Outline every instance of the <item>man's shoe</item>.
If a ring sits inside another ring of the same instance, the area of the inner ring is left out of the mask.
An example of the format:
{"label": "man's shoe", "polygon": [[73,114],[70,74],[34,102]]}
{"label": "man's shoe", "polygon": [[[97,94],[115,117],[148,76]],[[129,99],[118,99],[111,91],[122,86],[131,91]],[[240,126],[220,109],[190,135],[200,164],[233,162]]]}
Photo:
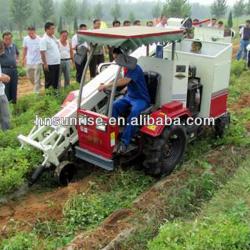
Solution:
{"label": "man's shoe", "polygon": [[131,145],[133,144],[126,145],[122,142],[120,142],[117,148],[117,153],[123,155],[128,153],[138,148],[137,147],[136,145]]}

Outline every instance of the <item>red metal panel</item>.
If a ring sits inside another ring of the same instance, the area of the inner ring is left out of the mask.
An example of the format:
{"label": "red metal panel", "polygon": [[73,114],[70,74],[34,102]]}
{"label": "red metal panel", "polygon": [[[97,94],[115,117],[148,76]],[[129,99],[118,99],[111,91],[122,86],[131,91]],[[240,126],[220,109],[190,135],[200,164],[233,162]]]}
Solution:
{"label": "red metal panel", "polygon": [[[165,104],[161,107],[161,109],[153,113],[152,113],[150,117],[154,118],[154,119],[156,122],[158,117],[165,121],[165,117],[168,117],[172,119],[184,116],[191,116],[191,114],[187,108],[184,108],[182,103],[178,101],[172,101],[172,102]],[[159,125],[155,125],[143,126],[140,131],[153,137],[156,137],[160,135],[164,129],[166,125],[167,124],[163,124]]]}
{"label": "red metal panel", "polygon": [[227,110],[227,104],[228,90],[224,90],[213,94],[212,96],[210,108],[210,117],[214,117],[215,118],[220,116],[224,114]]}
{"label": "red metal panel", "polygon": [[[93,118],[94,123],[90,125],[88,124],[78,125],[77,128],[79,140],[79,146],[82,148],[94,153],[110,159],[112,158],[113,150],[117,142],[117,141],[119,130],[117,125],[112,126],[108,124],[108,122],[109,118],[107,117],[91,111],[81,109],[79,110],[78,111],[78,116],[82,116],[86,117],[89,121]],[[96,127],[97,123],[96,119],[101,117],[103,121],[106,125],[106,131],[102,131],[97,129]]]}

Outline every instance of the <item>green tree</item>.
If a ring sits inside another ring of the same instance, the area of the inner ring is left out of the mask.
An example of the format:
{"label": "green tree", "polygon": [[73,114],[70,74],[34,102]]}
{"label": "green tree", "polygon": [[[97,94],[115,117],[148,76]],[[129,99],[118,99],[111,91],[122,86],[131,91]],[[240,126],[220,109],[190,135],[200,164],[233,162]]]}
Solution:
{"label": "green tree", "polygon": [[4,0],[0,0],[0,7],[1,5],[0,12],[0,31],[2,32],[8,28],[10,21],[9,5],[9,1]]}
{"label": "green tree", "polygon": [[95,6],[94,4],[93,10],[93,14],[94,18],[99,18],[100,20],[103,16],[103,7],[101,2],[99,1]]}
{"label": "green tree", "polygon": [[79,9],[78,7],[78,17],[81,19],[89,19],[87,18],[91,15],[90,6],[88,0],[82,0],[80,7]]}
{"label": "green tree", "polygon": [[215,18],[220,18],[225,16],[227,8],[227,0],[214,0],[213,4],[211,6],[211,12],[212,16],[217,17]]}
{"label": "green tree", "polygon": [[233,26],[233,17],[232,12],[231,10],[228,17],[228,21],[227,24],[229,28],[232,28]]}
{"label": "green tree", "polygon": [[58,33],[60,33],[63,29],[63,18],[64,17],[60,16],[59,23],[57,29]]}
{"label": "green tree", "polygon": [[191,7],[187,0],[167,0],[167,1],[163,8],[163,14],[170,17],[181,17],[190,16],[191,14]]}
{"label": "green tree", "polygon": [[70,33],[70,26],[72,23],[74,18],[77,11],[77,7],[76,0],[64,0],[63,5],[63,13],[66,19],[67,25],[68,23],[69,31]]}
{"label": "green tree", "polygon": [[159,17],[161,14],[162,10],[161,9],[161,5],[159,1],[158,1],[154,7],[153,6],[152,13],[152,17],[155,18]]}
{"label": "green tree", "polygon": [[129,14],[128,19],[132,22],[136,21],[135,20],[135,16],[133,11],[130,11]]}
{"label": "green tree", "polygon": [[54,12],[54,5],[53,0],[49,0],[43,1],[45,0],[39,0],[40,8],[40,14],[43,21],[44,22],[46,22],[48,20],[53,16]]}
{"label": "green tree", "polygon": [[17,26],[18,30],[19,30],[20,38],[22,38],[22,33],[24,26],[26,23],[26,21],[31,14],[31,4],[32,4],[31,0],[11,0],[10,6],[10,10],[12,18],[14,22]]}
{"label": "green tree", "polygon": [[116,0],[112,8],[111,7],[111,11],[110,13],[114,20],[116,20],[120,18],[121,16],[121,9],[120,5],[117,0]]}
{"label": "green tree", "polygon": [[234,4],[233,8],[234,16],[238,18],[239,17],[243,16],[245,11],[245,5],[244,0],[239,0]]}
{"label": "green tree", "polygon": [[250,0],[248,0],[248,2],[246,4],[245,14],[248,15],[250,15]]}
{"label": "green tree", "polygon": [[74,31],[76,32],[78,29],[78,24],[77,17],[75,17],[74,20]]}

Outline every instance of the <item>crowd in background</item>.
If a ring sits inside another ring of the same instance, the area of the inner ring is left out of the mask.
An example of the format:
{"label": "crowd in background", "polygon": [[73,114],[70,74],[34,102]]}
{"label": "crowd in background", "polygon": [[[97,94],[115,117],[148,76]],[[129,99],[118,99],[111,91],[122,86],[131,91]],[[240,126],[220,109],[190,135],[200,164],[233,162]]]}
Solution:
{"label": "crowd in background", "polygon": [[[87,55],[90,49],[89,45],[85,42],[79,42],[77,32],[70,40],[68,30],[61,30],[59,40],[55,36],[55,25],[51,22],[47,22],[44,27],[45,31],[44,35],[41,37],[37,35],[35,27],[27,27],[27,35],[23,40],[23,50],[21,64],[25,66],[28,78],[33,84],[35,93],[39,93],[42,87],[41,80],[42,72],[44,72],[45,84],[45,88],[51,87],[56,89],[70,85],[70,73],[73,66],[76,70],[76,81],[80,83],[82,75],[87,59]],[[15,104],[17,99],[17,93],[18,75],[17,66],[19,62],[19,51],[17,47],[12,41],[13,37],[11,32],[5,32],[2,36],[3,41],[0,41],[0,45],[2,44],[3,50],[0,55],[0,76],[3,75],[4,79],[0,78],[0,97],[6,94],[5,102],[0,105],[5,110],[1,110],[0,117],[1,126],[4,130],[9,128],[9,115],[6,115],[7,100]],[[104,48],[100,47],[95,51],[89,66],[90,78],[94,78],[97,73],[97,66],[105,61],[105,53],[109,54],[109,60],[113,61],[112,53],[113,47]],[[246,24],[240,30],[241,39],[240,44],[240,48],[237,55],[238,61],[242,58],[246,60],[250,55],[247,55],[247,50],[250,50],[249,39],[250,41],[250,20],[246,20]],[[128,26],[141,26],[140,20],[135,20],[132,24],[128,19],[122,23],[116,19],[112,24],[113,27]],[[166,16],[162,16],[156,25],[154,21],[149,21],[145,24],[150,27],[154,26],[164,28],[168,26],[168,20]],[[212,18],[208,26],[214,28],[224,29],[224,25],[222,21]],[[95,18],[92,29],[101,29],[101,20]],[[79,24],[79,31],[83,31],[89,28],[86,24]],[[193,23],[199,23],[199,19],[194,19]],[[64,80],[63,85],[61,79],[63,75]],[[250,66],[250,57],[247,64]],[[10,77],[7,80],[6,76]]]}

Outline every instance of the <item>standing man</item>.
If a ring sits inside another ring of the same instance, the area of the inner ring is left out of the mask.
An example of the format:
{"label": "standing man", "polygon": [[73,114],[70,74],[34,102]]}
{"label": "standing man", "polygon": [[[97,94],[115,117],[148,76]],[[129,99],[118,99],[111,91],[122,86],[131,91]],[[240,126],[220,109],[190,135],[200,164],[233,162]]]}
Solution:
{"label": "standing man", "polygon": [[[76,69],[76,80],[79,84],[80,83],[84,68],[86,64],[87,60],[87,52],[89,48],[88,44],[85,42],[81,44],[79,42],[77,32],[72,38],[72,47],[74,54],[74,61]],[[85,24],[80,24],[79,26],[79,30],[82,31],[87,30],[87,25]]]}
{"label": "standing man", "polygon": [[141,26],[141,21],[139,20],[135,20],[133,23],[134,26]]}
{"label": "standing man", "polygon": [[217,19],[216,18],[212,18],[210,21],[210,24],[209,22],[208,27],[213,28],[217,28]]}
{"label": "standing man", "polygon": [[125,20],[123,23],[123,27],[124,26],[126,27],[131,26],[131,22],[129,20]]}
{"label": "standing man", "polygon": [[55,89],[59,88],[58,87],[59,78],[60,62],[60,55],[59,46],[57,40],[54,35],[55,33],[55,27],[54,23],[48,21],[45,25],[45,33],[40,43],[40,50],[43,66],[45,77],[45,88],[53,87]]}
{"label": "standing man", "polygon": [[2,68],[2,72],[10,77],[10,81],[9,82],[6,86],[5,88],[5,92],[9,102],[11,102],[16,103],[17,97],[17,93],[18,75],[17,66],[18,62],[19,52],[15,44],[12,43],[12,33],[8,32],[4,32],[2,36],[5,48],[5,52],[0,56],[0,63]]}
{"label": "standing man", "polygon": [[59,87],[61,87],[61,76],[63,73],[64,77],[64,87],[67,87],[69,84],[70,86],[70,67],[71,67],[70,63],[71,59],[73,64],[73,52],[71,44],[68,40],[68,32],[65,30],[64,30],[60,32],[59,47],[60,52],[61,60],[60,66]]}
{"label": "standing man", "polygon": [[[104,62],[104,51],[103,47],[97,47],[95,51],[89,66],[90,66],[90,74],[91,78],[94,78],[96,76],[97,72],[96,72],[98,65]],[[100,29],[101,23],[100,19],[95,19],[93,22],[93,29]]]}
{"label": "standing man", "polygon": [[167,26],[167,17],[164,15],[162,15],[160,19],[160,22],[155,26],[158,28],[166,28]]}
{"label": "standing man", "polygon": [[[240,29],[241,40],[240,41],[240,46],[239,50],[237,54],[237,60],[240,60],[242,57],[245,61],[247,57],[247,46],[249,45],[250,37],[250,20],[246,20],[246,25]],[[242,55],[243,53],[243,57]]]}
{"label": "standing man", "polygon": [[149,20],[151,21],[147,21],[146,26],[151,27],[153,27],[154,26],[153,21]]}
{"label": "standing man", "polygon": [[[114,47],[112,47],[108,46],[109,58],[110,62],[112,62],[114,60],[113,55],[113,51]],[[115,29],[115,27],[120,27],[121,25],[120,21],[116,20],[114,20],[112,24],[112,25]]]}
{"label": "standing man", "polygon": [[26,64],[27,76],[31,82],[34,86],[34,91],[35,93],[39,93],[41,86],[41,75],[42,67],[41,63],[42,63],[41,59],[40,48],[40,38],[36,33],[35,27],[28,27],[27,32],[28,30],[28,36],[24,37],[23,42],[23,58],[22,63],[24,67]]}
{"label": "standing man", "polygon": [[[7,97],[5,94],[5,84],[3,83],[7,83],[10,81],[10,77],[8,75],[4,74],[2,74],[1,65],[0,63],[0,121],[1,129],[4,131],[10,128],[10,121],[9,106]],[[2,56],[5,52],[4,44],[3,41],[0,41],[0,56]]]}

